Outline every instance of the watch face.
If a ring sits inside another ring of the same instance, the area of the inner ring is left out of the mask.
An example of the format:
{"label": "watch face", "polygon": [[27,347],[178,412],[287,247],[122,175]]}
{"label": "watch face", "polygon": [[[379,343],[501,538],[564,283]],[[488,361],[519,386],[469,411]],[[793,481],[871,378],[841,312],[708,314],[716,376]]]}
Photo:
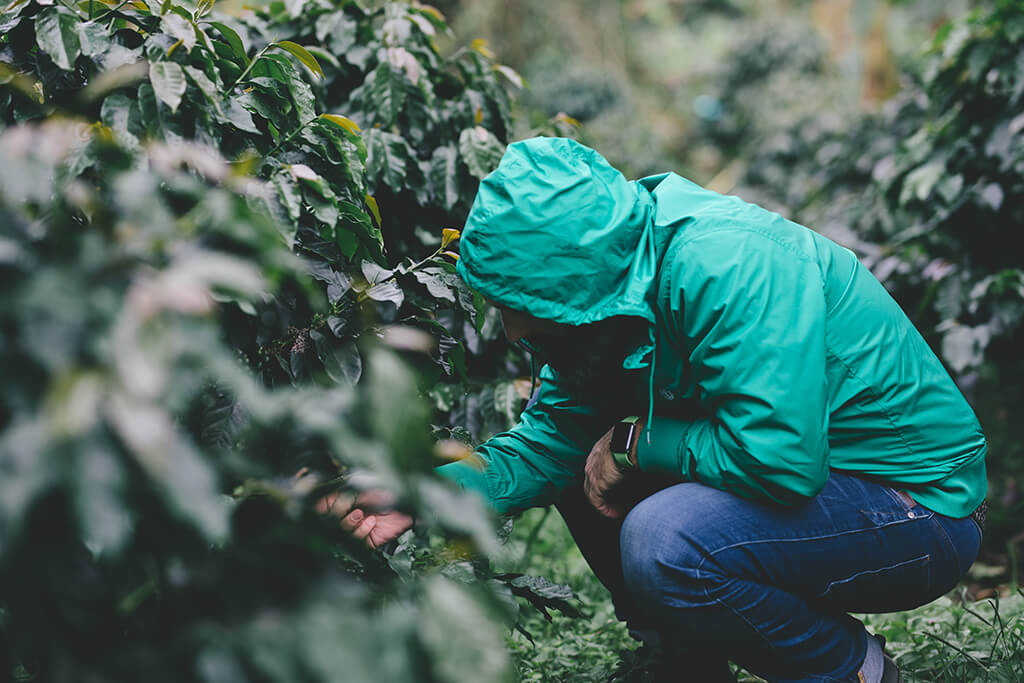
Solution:
{"label": "watch face", "polygon": [[633,439],[633,435],[636,429],[636,425],[631,423],[626,423],[620,422],[615,427],[613,431],[610,447],[611,452],[626,453],[629,451]]}

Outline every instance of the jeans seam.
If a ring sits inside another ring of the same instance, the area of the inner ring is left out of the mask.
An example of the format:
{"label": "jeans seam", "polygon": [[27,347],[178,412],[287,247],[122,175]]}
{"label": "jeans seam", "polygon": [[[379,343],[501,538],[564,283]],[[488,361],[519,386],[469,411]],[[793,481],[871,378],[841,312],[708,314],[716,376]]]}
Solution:
{"label": "jeans seam", "polygon": [[[771,652],[777,653],[777,649],[767,637],[748,619],[725,599],[711,596],[708,589],[708,583],[704,579],[704,565],[709,557],[705,556],[701,560],[696,569],[697,577],[702,586],[704,594],[710,604],[716,604],[724,606],[735,616],[743,622],[761,639]],[[846,680],[825,675],[817,674],[800,670],[799,674],[803,676],[817,676],[827,683],[846,683]],[[732,577],[738,580],[744,580],[737,577]],[[778,591],[782,589],[776,587]]]}
{"label": "jeans seam", "polygon": [[771,538],[743,541],[724,546],[713,551],[709,551],[709,555],[715,555],[723,551],[732,549],[737,547],[753,545],[765,543],[780,543],[797,542],[819,540],[832,538],[859,533],[868,532],[894,525],[917,521],[922,518],[908,518],[895,520],[882,524],[877,524],[869,528],[854,529],[833,533],[814,536],[807,536],[796,538]]}
{"label": "jeans seam", "polygon": [[833,587],[848,583],[862,576],[873,574],[877,574],[911,564],[920,562],[924,560],[926,564],[930,562],[930,554],[927,553],[921,556],[893,564],[888,566],[875,569],[861,571],[842,579],[836,581],[830,582],[826,590],[817,596],[818,599],[826,597],[831,591]]}
{"label": "jeans seam", "polygon": [[962,568],[962,563],[960,554],[952,542],[942,523],[941,525],[932,515],[929,519],[933,527],[941,536],[948,550],[956,562],[958,574],[962,576],[966,573],[966,569]]}

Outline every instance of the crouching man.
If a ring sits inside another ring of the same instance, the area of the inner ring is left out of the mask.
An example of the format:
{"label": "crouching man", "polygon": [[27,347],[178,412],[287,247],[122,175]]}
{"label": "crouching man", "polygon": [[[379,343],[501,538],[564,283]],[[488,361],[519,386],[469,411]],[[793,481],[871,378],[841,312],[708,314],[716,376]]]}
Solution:
{"label": "crouching man", "polygon": [[[472,459],[440,467],[440,473],[481,494],[501,513],[555,503],[579,545],[635,634],[659,644],[679,681],[729,681],[728,659],[771,681],[897,682],[900,675],[876,638],[848,613],[905,610],[928,602],[953,588],[979,552],[986,489],[985,442],[976,417],[935,355],[886,291],[849,250],[797,224],[734,197],[718,195],[671,173],[629,182],[593,150],[569,139],[537,138],[510,145],[498,168],[483,181],[462,235],[458,271],[467,284],[501,307],[506,334],[542,361],[541,387],[517,426],[482,443]],[[376,516],[355,510],[344,523],[378,544],[399,535],[412,521],[395,514]]]}

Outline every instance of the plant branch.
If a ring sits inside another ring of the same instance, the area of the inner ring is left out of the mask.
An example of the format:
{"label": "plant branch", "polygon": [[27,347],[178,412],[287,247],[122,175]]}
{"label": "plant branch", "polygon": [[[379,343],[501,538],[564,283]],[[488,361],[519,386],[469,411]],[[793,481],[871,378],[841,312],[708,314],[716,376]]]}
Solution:
{"label": "plant branch", "polygon": [[541,529],[549,517],[552,507],[548,506],[541,518],[531,530],[524,546],[523,552],[520,558],[519,565],[522,567],[527,560],[532,547],[539,535]]}
{"label": "plant branch", "polygon": [[95,19],[95,21],[100,21],[117,12],[125,6],[131,3],[133,0],[122,0],[121,3],[105,12]]}
{"label": "plant branch", "polygon": [[223,94],[227,95],[241,82],[247,77],[255,65],[274,44],[270,43],[259,51],[253,58],[246,68],[236,80],[225,90]]}

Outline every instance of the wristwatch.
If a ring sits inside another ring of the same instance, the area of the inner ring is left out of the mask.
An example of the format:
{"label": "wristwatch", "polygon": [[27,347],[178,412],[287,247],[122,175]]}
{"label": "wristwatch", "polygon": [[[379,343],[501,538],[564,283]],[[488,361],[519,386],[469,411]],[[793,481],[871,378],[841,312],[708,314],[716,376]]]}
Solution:
{"label": "wristwatch", "polygon": [[610,448],[611,455],[618,468],[622,470],[634,469],[637,465],[630,459],[629,455],[641,431],[637,424],[640,418],[636,416],[631,416],[623,419],[616,424],[613,430]]}

